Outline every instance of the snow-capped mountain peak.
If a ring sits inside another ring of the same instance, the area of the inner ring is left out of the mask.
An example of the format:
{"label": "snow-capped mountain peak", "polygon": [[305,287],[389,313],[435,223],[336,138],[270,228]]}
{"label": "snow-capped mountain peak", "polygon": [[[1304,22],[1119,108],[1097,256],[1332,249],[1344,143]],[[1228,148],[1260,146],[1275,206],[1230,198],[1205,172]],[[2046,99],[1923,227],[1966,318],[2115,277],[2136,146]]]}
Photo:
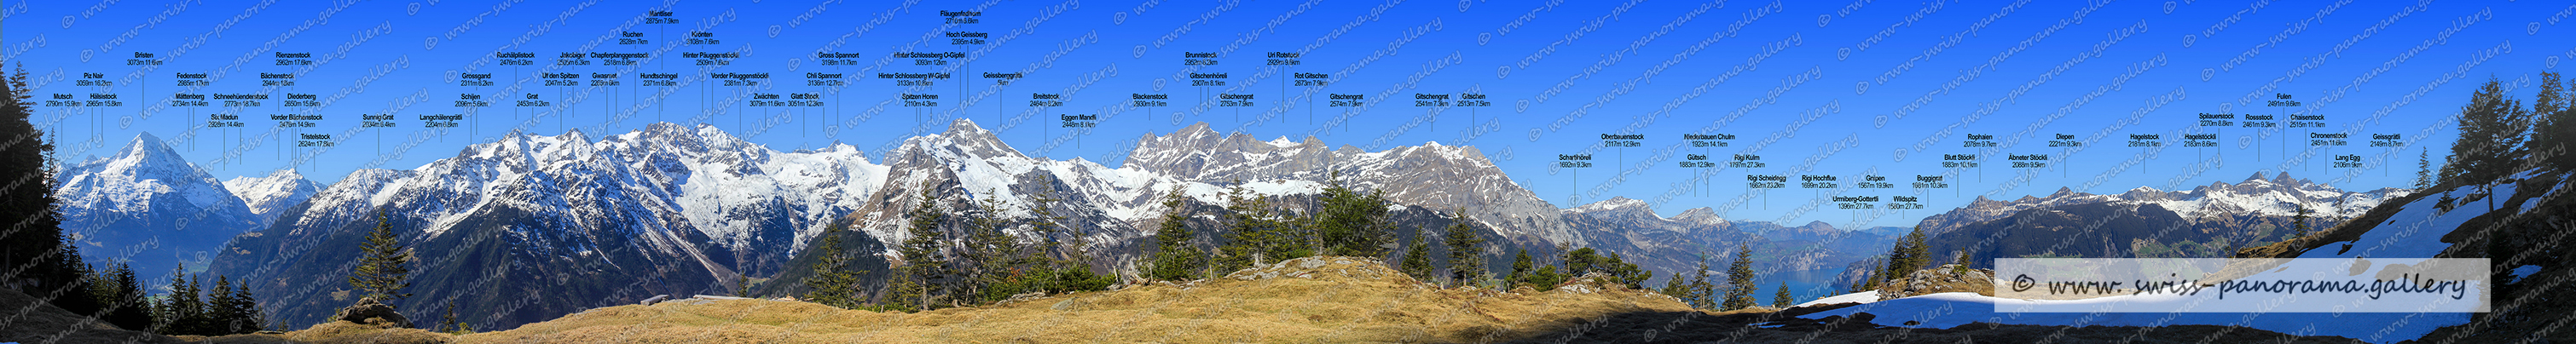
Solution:
{"label": "snow-capped mountain peak", "polygon": [[321,184],[311,181],[294,169],[290,168],[272,172],[268,175],[260,177],[240,176],[223,182],[223,185],[248,206],[250,211],[259,216],[259,223],[263,226],[269,223],[285,208],[304,202],[320,190]]}
{"label": "snow-capped mountain peak", "polygon": [[148,133],[142,133],[112,157],[100,158],[67,167],[60,173],[63,185],[57,197],[65,199],[67,207],[79,210],[104,210],[122,212],[138,212],[146,210],[156,202],[183,202],[195,208],[225,208],[240,207],[241,202],[209,174],[166,146],[160,139]]}
{"label": "snow-capped mountain peak", "polygon": [[64,231],[82,242],[86,257],[93,260],[130,260],[137,271],[166,271],[180,264],[203,264],[208,252],[215,250],[231,237],[256,226],[258,217],[220,181],[166,146],[159,138],[144,132],[112,156],[63,167],[55,195],[61,207]]}
{"label": "snow-capped mountain peak", "polygon": [[1996,201],[1980,196],[1968,205],[1924,220],[1921,226],[1929,232],[1943,231],[1961,225],[2000,218],[2024,210],[2065,205],[2116,202],[2135,204],[2153,204],[2188,218],[2251,216],[2293,216],[2302,207],[2312,211],[2311,216],[2323,218],[2346,218],[2356,216],[2385,200],[2408,194],[2411,190],[2387,188],[2365,191],[2345,191],[2329,185],[2292,177],[2285,172],[2271,175],[2258,172],[2237,183],[2215,182],[2186,191],[2163,191],[2148,187],[2134,188],[2115,195],[2090,194],[2063,188],[2047,196],[2025,196],[2009,201]]}

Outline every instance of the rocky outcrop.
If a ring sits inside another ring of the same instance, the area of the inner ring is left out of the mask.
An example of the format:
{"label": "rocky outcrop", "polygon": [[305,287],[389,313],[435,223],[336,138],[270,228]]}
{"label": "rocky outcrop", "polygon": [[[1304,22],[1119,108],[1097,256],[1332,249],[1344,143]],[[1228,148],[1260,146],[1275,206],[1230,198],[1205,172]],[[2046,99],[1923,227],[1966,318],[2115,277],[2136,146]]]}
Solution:
{"label": "rocky outcrop", "polygon": [[1928,294],[1952,292],[1972,292],[1989,296],[1994,295],[1993,271],[1985,269],[1967,269],[1963,272],[1959,272],[1955,263],[1934,268],[1915,271],[1904,278],[1885,284],[1878,290],[1880,301]]}
{"label": "rocky outcrop", "polygon": [[414,328],[413,324],[404,316],[395,310],[393,306],[383,304],[373,298],[365,298],[355,305],[340,309],[333,317],[334,320],[392,328]]}

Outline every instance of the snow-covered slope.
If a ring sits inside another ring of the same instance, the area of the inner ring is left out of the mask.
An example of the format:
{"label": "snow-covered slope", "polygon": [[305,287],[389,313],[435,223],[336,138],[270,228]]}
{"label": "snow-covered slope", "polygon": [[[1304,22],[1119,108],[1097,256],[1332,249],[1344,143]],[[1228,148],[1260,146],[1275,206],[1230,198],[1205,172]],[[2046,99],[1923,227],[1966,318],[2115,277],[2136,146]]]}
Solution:
{"label": "snow-covered slope", "polygon": [[65,167],[57,176],[60,184],[55,191],[61,205],[65,232],[80,242],[85,258],[98,262],[129,260],[137,272],[148,275],[163,274],[184,262],[201,267],[212,252],[234,236],[255,227],[258,216],[214,177],[167,147],[160,139],[144,132],[112,156],[93,159]]}
{"label": "snow-covered slope", "polygon": [[[1867,313],[1874,315],[1872,324],[1924,328],[1948,328],[1976,322],[2037,325],[2108,326],[2235,325],[2297,335],[2341,336],[2372,343],[2389,343],[2421,338],[2444,327],[2468,323],[2472,313],[2008,313],[1996,312],[1998,304],[2008,307],[2048,304],[2160,303],[2175,298],[2169,295],[2116,296],[2073,301],[2040,301],[1996,298],[1967,293],[1944,293],[1888,300],[1805,315],[1811,319]],[[2294,257],[2315,259],[2487,257],[2484,249],[2454,250],[2454,245],[2482,227],[2470,224],[2474,219],[2505,220],[2523,218],[2534,205],[2563,204],[2552,195],[2529,195],[2519,189],[2534,186],[2524,181],[2539,180],[2551,190],[2566,190],[2567,175],[2548,176],[2535,169],[2486,186],[2458,186],[2449,189],[2463,199],[2482,190],[2492,190],[2479,200],[2497,200],[2498,209],[2490,213],[2482,203],[2464,201],[2445,211],[2440,195],[2406,198],[2402,194],[2378,199],[2407,201],[2382,205],[2377,209],[2350,210],[2348,214],[2376,221],[2337,228],[2360,233],[2328,233],[2326,241],[2295,252]],[[2257,270],[2243,280],[2299,280],[2308,278],[2307,271]],[[2537,265],[2508,269],[2515,276],[2528,276],[2541,269]],[[2235,205],[2269,202],[2239,200],[2201,203]],[[2213,186],[2195,190],[2206,195],[2226,195]],[[2354,275],[2371,275],[2389,266],[2375,265]],[[2498,295],[2494,302],[2527,301]]]}
{"label": "snow-covered slope", "polygon": [[[595,139],[577,130],[554,136],[510,132],[495,142],[470,145],[450,157],[407,170],[360,170],[313,194],[304,207],[291,207],[260,235],[235,243],[242,256],[217,263],[217,273],[256,280],[333,281],[347,270],[340,267],[353,252],[346,244],[378,223],[371,216],[380,210],[424,260],[417,269],[422,276],[455,276],[438,284],[414,285],[414,292],[429,297],[525,293],[554,295],[538,306],[499,304],[463,307],[459,310],[509,312],[496,325],[553,318],[565,312],[626,300],[625,294],[728,291],[740,276],[765,276],[777,272],[802,240],[855,209],[882,183],[886,168],[869,162],[854,147],[836,144],[815,150],[779,152],[739,139],[713,127],[654,123],[640,130]],[[275,306],[282,320],[305,321],[326,315],[334,308],[325,282],[282,282],[254,287],[254,292],[300,302]]]}
{"label": "snow-covered slope", "polygon": [[321,185],[306,178],[293,169],[283,169],[261,177],[240,176],[223,182],[225,188],[231,191],[258,217],[259,227],[264,227],[286,208],[303,202],[320,190]]}

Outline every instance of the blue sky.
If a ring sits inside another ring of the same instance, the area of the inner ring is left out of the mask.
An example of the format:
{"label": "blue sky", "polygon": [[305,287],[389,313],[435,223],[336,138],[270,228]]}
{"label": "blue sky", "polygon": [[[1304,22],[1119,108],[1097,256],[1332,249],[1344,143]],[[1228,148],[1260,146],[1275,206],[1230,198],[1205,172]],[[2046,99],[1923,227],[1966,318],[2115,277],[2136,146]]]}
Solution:
{"label": "blue sky", "polygon": [[[2036,1],[1305,1],[673,2],[449,1],[16,2],[1,6],[0,56],[36,77],[38,99],[114,92],[123,106],[40,106],[66,161],[112,153],[140,132],[152,132],[221,179],[293,168],[327,184],[359,168],[412,168],[515,130],[552,135],[576,128],[596,138],[661,121],[711,124],[782,151],[845,142],[880,154],[905,137],[939,131],[952,117],[969,117],[1028,154],[1118,163],[1134,138],[1202,121],[1225,131],[1381,149],[1427,142],[1476,146],[1524,186],[1563,208],[1617,196],[1651,200],[1663,215],[1706,205],[1733,219],[1902,227],[1980,196],[2008,199],[2057,191],[2115,193],[2142,186],[2170,190],[2282,171],[2354,190],[2411,184],[2416,149],[2445,150],[2453,136],[2450,118],[2471,89],[2493,76],[2527,100],[2540,73],[2576,56],[2569,4],[2548,2]],[[2200,127],[2202,113],[2324,115],[2321,128]],[[180,93],[269,93],[260,106],[156,107]],[[1831,196],[1921,197],[1922,211],[1838,210]],[[565,53],[650,53],[635,66],[557,65],[555,57]],[[732,99],[753,93],[821,95],[816,107],[754,107]],[[1417,107],[1416,94],[1487,94],[1490,107]],[[928,87],[902,87],[876,73],[952,73]],[[709,73],[769,73],[762,86],[724,86]],[[1097,127],[1080,133],[1059,127],[1058,115],[1097,115]],[[1690,147],[1683,134],[1733,134],[1726,147]],[[1784,175],[1785,189],[1749,190],[1746,175]],[[276,114],[322,115],[308,128],[277,128]],[[2311,132],[2348,134],[2343,147],[2306,147]],[[1169,107],[1122,107],[1142,92],[1170,95]],[[458,128],[423,128],[420,115],[463,115]],[[546,86],[540,72],[579,73],[582,86]],[[699,67],[690,52],[741,54],[712,69]],[[806,73],[841,73],[846,87],[808,86]],[[2007,156],[2048,154],[2045,168],[2012,168]],[[677,73],[679,86],[646,86],[638,73]],[[1635,147],[1603,147],[1605,133],[1644,135]],[[1226,86],[1191,86],[1189,73],[1225,73]],[[1220,93],[1252,94],[1252,106],[1214,107]],[[1944,168],[1949,154],[1977,154],[1981,168]],[[966,54],[926,66],[897,52]],[[1592,168],[1556,168],[1560,155],[1591,154]],[[1062,106],[1031,109],[1031,93],[1062,93]],[[244,128],[207,128],[208,115],[237,114]],[[261,73],[294,73],[294,86],[263,87]],[[1364,95],[1365,106],[1329,107],[1329,94]],[[460,86],[455,75],[492,73],[493,86]],[[952,45],[950,32],[984,32],[983,45]],[[2216,147],[2183,147],[2185,134],[2217,134]],[[1801,188],[1807,175],[1837,177],[1840,188]],[[899,94],[936,94],[937,105],[906,107]],[[826,65],[816,52],[853,53],[855,65]],[[1295,67],[1268,66],[1272,52],[1301,52]],[[533,53],[532,65],[502,65],[495,53]],[[1293,85],[1290,73],[1324,73],[1324,86]],[[1760,156],[1765,168],[1724,167],[1738,154]],[[362,127],[369,114],[394,114],[396,128]],[[296,147],[304,134],[330,134],[331,147]],[[1684,154],[1708,155],[1720,167],[1684,168]],[[1949,188],[1914,189],[1916,176],[1943,176]],[[209,73],[208,86],[180,86],[178,73]],[[473,109],[452,106],[465,94],[480,95],[493,106]],[[975,23],[949,24],[941,11],[976,11]],[[316,107],[285,107],[289,93],[316,95]],[[1865,175],[1885,176],[1893,189],[1857,189]],[[1214,53],[1215,66],[1185,66],[1186,53]],[[593,73],[617,73],[618,86],[588,87]],[[2154,134],[2162,148],[2129,147],[2132,135]],[[1993,136],[1994,148],[1962,147],[1971,134]],[[2363,168],[2334,167],[2336,155],[2358,155]],[[308,53],[311,65],[278,61],[277,53]],[[2404,147],[2372,147],[2373,136],[2388,134]],[[136,53],[153,53],[160,66],[131,65]],[[1007,87],[984,74],[1023,72]],[[715,44],[674,44],[704,31]],[[531,93],[549,106],[512,107]],[[675,23],[655,23],[650,11],[668,11]],[[2299,106],[2267,106],[2283,93]]]}

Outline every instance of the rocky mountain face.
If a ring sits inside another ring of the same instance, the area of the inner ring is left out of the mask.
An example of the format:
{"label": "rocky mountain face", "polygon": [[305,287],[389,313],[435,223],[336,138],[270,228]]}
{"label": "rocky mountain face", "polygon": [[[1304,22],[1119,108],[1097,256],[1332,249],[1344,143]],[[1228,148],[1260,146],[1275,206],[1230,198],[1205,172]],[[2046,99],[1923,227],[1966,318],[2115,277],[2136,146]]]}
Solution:
{"label": "rocky mountain face", "polygon": [[1390,201],[1447,212],[1461,207],[1484,226],[1494,228],[1518,245],[1548,246],[1558,243],[1579,243],[1588,240],[1585,232],[1564,225],[1555,207],[1514,182],[1474,147],[1446,146],[1433,142],[1418,146],[1403,146],[1373,152],[1346,145],[1334,150],[1312,137],[1293,142],[1284,137],[1264,142],[1245,134],[1222,135],[1200,122],[1167,135],[1142,137],[1123,167],[1172,176],[1180,180],[1225,185],[1238,180],[1248,182],[1321,182],[1338,175],[1344,183],[1357,190],[1382,191]]}
{"label": "rocky mountain face", "polygon": [[[1590,247],[1627,257],[1664,277],[1693,268],[1704,253],[1720,267],[1734,247],[1753,246],[1764,271],[1830,270],[1883,251],[1889,239],[1885,229],[1843,230],[1819,222],[1792,226],[1724,219],[1705,207],[1662,218],[1641,201],[1619,198],[1571,209],[1557,209],[1513,182],[1474,148],[1428,144],[1369,151],[1346,146],[1331,150],[1315,139],[1258,141],[1247,135],[1220,135],[1202,124],[1143,139],[1119,168],[1081,159],[1056,160],[1026,155],[962,118],[941,133],[910,138],[874,163],[847,145],[783,153],[735,138],[714,127],[655,123],[642,130],[596,138],[577,131],[554,136],[515,133],[411,170],[359,170],[295,203],[293,188],[245,179],[240,185],[263,191],[225,199],[258,199],[271,224],[236,241],[214,265],[215,272],[262,282],[254,287],[282,323],[313,322],[351,301],[342,280],[364,234],[382,222],[400,234],[415,256],[414,297],[395,304],[409,310],[455,303],[461,313],[488,314],[468,322],[500,329],[603,305],[625,303],[659,294],[729,294],[745,280],[773,279],[758,290],[793,294],[814,258],[807,246],[833,225],[851,230],[839,234],[861,269],[879,270],[896,257],[887,247],[908,237],[906,215],[926,192],[949,215],[990,214],[1005,221],[1005,231],[1027,241],[1082,241],[1103,269],[1127,269],[1165,208],[1158,197],[1177,188],[1187,197],[1181,208],[1208,243],[1220,237],[1227,190],[1237,187],[1275,200],[1289,212],[1314,212],[1315,197],[1332,181],[1389,197],[1397,246],[1446,227],[1461,207],[1486,244],[1487,267],[1507,267],[1513,248],[1553,257],[1559,247]],[[1027,207],[1044,197],[1078,236],[1040,237],[1029,230]],[[948,229],[964,228],[965,216],[950,216]],[[489,295],[544,295],[530,298],[493,298]]]}
{"label": "rocky mountain face", "polygon": [[740,140],[710,126],[687,127],[658,122],[642,130],[594,139],[578,131],[550,137],[512,132],[496,142],[471,145],[454,155],[410,170],[360,170],[313,194],[309,201],[283,209],[270,226],[234,242],[212,272],[262,282],[251,286],[279,323],[312,323],[353,301],[343,280],[364,236],[380,222],[394,229],[415,258],[409,298],[393,304],[407,310],[435,309],[453,301],[460,314],[485,314],[468,322],[489,328],[506,328],[598,306],[623,303],[658,294],[727,293],[745,276],[774,275],[801,241],[869,199],[887,171],[844,144],[811,151],[779,152]]}
{"label": "rocky mountain face", "polygon": [[312,181],[292,169],[283,169],[261,177],[243,176],[224,181],[223,185],[245,204],[253,214],[258,216],[257,227],[263,228],[283,212],[284,208],[303,203],[324,186]]}
{"label": "rocky mountain face", "polygon": [[149,133],[140,135],[114,155],[71,164],[59,172],[56,193],[60,205],[65,235],[76,238],[85,258],[95,263],[127,261],[139,275],[158,280],[184,264],[201,270],[227,239],[254,228],[260,221],[258,215],[222,183],[196,165],[187,161]]}

